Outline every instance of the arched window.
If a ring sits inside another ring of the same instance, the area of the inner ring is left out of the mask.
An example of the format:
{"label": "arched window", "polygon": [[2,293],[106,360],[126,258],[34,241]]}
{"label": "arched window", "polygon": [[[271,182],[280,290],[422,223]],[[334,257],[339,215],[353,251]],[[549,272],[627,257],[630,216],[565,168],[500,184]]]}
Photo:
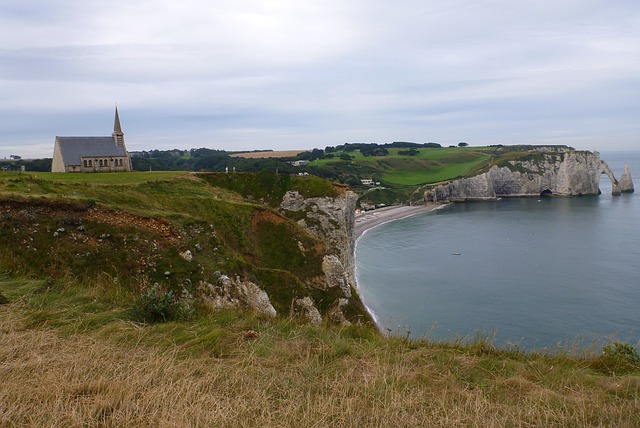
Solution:
{"label": "arched window", "polygon": [[119,161],[119,165],[122,166],[123,166],[123,159],[120,159]]}
{"label": "arched window", "polygon": [[90,167],[94,166],[92,164],[92,160],[89,160],[88,163],[89,167]]}
{"label": "arched window", "polygon": [[83,164],[86,169],[87,165],[87,160],[84,160],[83,163]]}

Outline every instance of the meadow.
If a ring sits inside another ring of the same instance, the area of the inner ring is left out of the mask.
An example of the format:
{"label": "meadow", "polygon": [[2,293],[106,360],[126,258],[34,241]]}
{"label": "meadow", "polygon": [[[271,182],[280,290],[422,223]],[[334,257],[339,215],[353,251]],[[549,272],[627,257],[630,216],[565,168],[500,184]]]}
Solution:
{"label": "meadow", "polygon": [[489,339],[480,337],[471,343],[436,343],[383,337],[370,328],[354,325],[346,327],[304,325],[291,318],[266,319],[248,311],[201,311],[194,320],[149,324],[132,321],[130,300],[109,286],[77,287],[18,278],[0,276],[0,293],[7,299],[0,306],[0,329],[4,341],[0,351],[0,425],[6,427],[31,426],[66,427],[155,427],[194,426],[244,427],[327,426],[352,427],[407,427],[422,426],[467,427],[537,426],[554,427],[638,426],[640,422],[640,367],[616,356],[585,356],[564,348],[548,354],[531,354],[494,348]]}
{"label": "meadow", "polygon": [[[314,160],[311,165],[319,167],[327,167],[356,170],[363,169],[368,172],[371,178],[385,185],[400,186],[412,186],[436,183],[466,176],[472,172],[488,168],[496,149],[488,148],[456,147],[454,148],[420,148],[415,155],[401,154],[408,149],[396,148],[390,148],[387,155],[381,156],[365,156],[358,150],[346,152],[340,151],[333,153],[334,158]],[[339,157],[345,154],[352,157],[348,162]]]}

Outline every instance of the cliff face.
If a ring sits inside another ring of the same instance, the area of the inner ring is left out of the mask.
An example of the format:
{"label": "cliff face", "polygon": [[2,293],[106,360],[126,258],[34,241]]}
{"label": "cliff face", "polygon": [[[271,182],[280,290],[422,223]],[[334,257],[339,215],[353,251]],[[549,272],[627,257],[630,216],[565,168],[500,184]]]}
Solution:
{"label": "cliff face", "polygon": [[[202,281],[199,285],[199,290],[209,304],[215,307],[249,307],[269,316],[295,314],[313,324],[318,324],[324,321],[346,325],[353,321],[366,321],[366,313],[358,297],[352,293],[355,289],[354,264],[354,217],[357,195],[353,192],[342,189],[337,196],[313,197],[304,197],[296,190],[286,191],[278,207],[281,223],[286,218],[294,220],[308,238],[304,243],[298,236],[297,247],[307,260],[303,263],[315,263],[315,257],[309,258],[312,253],[319,256],[320,275],[291,278],[291,274],[284,274],[283,279],[269,286],[260,281],[255,283],[241,276],[230,277],[217,271],[215,281]],[[282,249],[288,244],[284,241],[280,241]],[[282,239],[292,239],[283,234]]]}
{"label": "cliff face", "polygon": [[[496,164],[488,171],[473,177],[453,181],[425,192],[425,199],[431,201],[461,201],[494,199],[498,197],[506,197],[552,195],[571,196],[600,194],[599,183],[601,174],[606,173],[612,181],[612,194],[620,194],[621,188],[606,163],[601,160],[597,152],[579,151],[561,148],[540,147],[522,156]],[[629,184],[625,181],[625,189],[633,188],[633,183]],[[628,175],[629,183],[632,178]]]}
{"label": "cliff face", "polygon": [[284,195],[280,208],[285,215],[296,218],[301,218],[296,222],[315,238],[323,242],[327,250],[323,258],[322,267],[325,277],[325,288],[340,287],[345,298],[351,298],[351,287],[355,285],[354,270],[354,219],[357,196],[353,191],[347,191],[337,197],[320,197],[304,198],[296,191],[289,191]]}

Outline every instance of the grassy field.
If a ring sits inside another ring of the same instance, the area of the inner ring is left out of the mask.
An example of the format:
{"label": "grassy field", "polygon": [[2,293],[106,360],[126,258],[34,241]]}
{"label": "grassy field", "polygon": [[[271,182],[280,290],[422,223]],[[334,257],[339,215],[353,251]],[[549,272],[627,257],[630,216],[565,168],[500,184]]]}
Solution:
{"label": "grassy field", "polygon": [[88,174],[75,173],[30,172],[23,174],[15,172],[0,172],[0,180],[10,178],[18,177],[21,175],[43,180],[50,181],[72,182],[96,184],[124,185],[137,184],[150,181],[167,180],[191,174],[187,172],[177,172],[171,171],[167,172],[161,171],[151,171],[147,172],[108,173],[101,174],[87,173]]}
{"label": "grassy field", "polygon": [[[411,156],[398,153],[405,149],[391,148],[387,156],[364,156],[357,150],[350,152],[336,152],[333,159],[326,159],[316,160],[311,164],[321,167],[332,167],[355,171],[362,169],[368,172],[370,176],[384,185],[401,186],[414,186],[440,182],[462,177],[474,171],[478,171],[488,167],[491,160],[497,149],[489,148],[455,147],[457,148],[422,148],[418,150],[419,154]],[[353,157],[350,161],[341,160],[339,156],[345,153]]]}
{"label": "grassy field", "polygon": [[129,301],[110,287],[79,288],[48,284],[44,281],[24,280],[0,276],[0,293],[9,303],[0,304],[0,330],[3,342],[0,352],[0,427],[70,427],[174,427],[178,426],[255,427],[404,427],[427,426],[458,427],[594,427],[601,426],[632,427],[640,425],[640,367],[601,357],[584,358],[560,351],[555,355],[531,354],[496,349],[483,338],[469,344],[442,344],[383,337],[364,327],[303,326],[290,319],[268,320],[247,312],[229,311],[205,312],[190,321],[144,325],[132,322]]}

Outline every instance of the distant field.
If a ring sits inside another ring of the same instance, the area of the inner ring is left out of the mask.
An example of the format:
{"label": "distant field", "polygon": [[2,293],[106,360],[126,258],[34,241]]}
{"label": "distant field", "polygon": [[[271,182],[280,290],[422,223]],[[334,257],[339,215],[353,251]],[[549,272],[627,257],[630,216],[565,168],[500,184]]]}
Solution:
{"label": "distant field", "polygon": [[291,150],[287,151],[272,151],[258,152],[236,153],[229,155],[233,157],[252,158],[279,158],[294,157],[300,153],[304,152],[309,150]]}
{"label": "distant field", "polygon": [[[344,167],[352,170],[358,166],[365,167],[373,171],[372,175],[378,180],[386,184],[405,186],[412,186],[431,183],[435,183],[460,177],[487,166],[492,158],[493,150],[485,148],[472,148],[421,148],[416,156],[400,155],[401,149],[391,148],[387,156],[363,156],[360,151],[347,152],[352,158],[349,165]],[[345,152],[337,152],[332,159],[315,160],[314,164],[319,166],[340,165],[346,164],[345,160],[340,160],[339,156]]]}

